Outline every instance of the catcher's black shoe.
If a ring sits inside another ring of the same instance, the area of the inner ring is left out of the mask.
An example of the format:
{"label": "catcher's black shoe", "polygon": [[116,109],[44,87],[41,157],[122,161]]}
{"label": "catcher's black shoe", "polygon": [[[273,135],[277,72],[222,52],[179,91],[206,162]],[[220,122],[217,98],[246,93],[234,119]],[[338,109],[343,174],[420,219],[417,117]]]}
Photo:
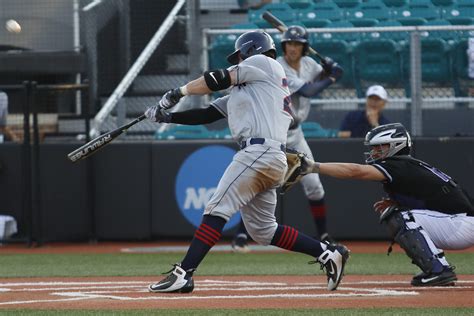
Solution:
{"label": "catcher's black shoe", "polygon": [[337,289],[339,284],[342,279],[345,265],[350,255],[350,251],[344,245],[338,244],[336,245],[328,245],[326,250],[317,258],[317,262],[321,263],[321,269],[325,271],[327,276],[328,282],[328,290],[332,291]]}
{"label": "catcher's black shoe", "polygon": [[192,273],[194,270],[187,272],[180,267],[180,264],[175,264],[173,269],[163,274],[170,273],[166,278],[157,283],[151,284],[147,287],[149,291],[155,293],[189,293],[193,291],[194,287],[194,282],[192,277]]}
{"label": "catcher's black shoe", "polygon": [[412,282],[411,280],[411,285],[420,287],[429,286],[447,286],[454,285],[457,278],[456,274],[454,272],[454,267],[445,267],[442,272],[436,273],[428,273],[422,272],[413,277]]}
{"label": "catcher's black shoe", "polygon": [[246,253],[250,252],[250,249],[248,245],[248,239],[247,235],[242,233],[243,234],[239,234],[233,239],[232,244],[232,250],[237,253]]}

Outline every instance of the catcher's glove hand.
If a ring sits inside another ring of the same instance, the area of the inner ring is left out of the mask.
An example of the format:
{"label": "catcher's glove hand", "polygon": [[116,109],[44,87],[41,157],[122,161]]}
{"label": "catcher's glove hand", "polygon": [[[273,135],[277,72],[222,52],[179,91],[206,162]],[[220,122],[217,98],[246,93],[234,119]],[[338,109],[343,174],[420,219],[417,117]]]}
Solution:
{"label": "catcher's glove hand", "polygon": [[286,155],[287,159],[288,169],[285,175],[283,183],[280,189],[280,194],[284,194],[295,184],[300,181],[302,177],[310,172],[310,166],[306,157],[304,154],[291,149],[287,149]]}

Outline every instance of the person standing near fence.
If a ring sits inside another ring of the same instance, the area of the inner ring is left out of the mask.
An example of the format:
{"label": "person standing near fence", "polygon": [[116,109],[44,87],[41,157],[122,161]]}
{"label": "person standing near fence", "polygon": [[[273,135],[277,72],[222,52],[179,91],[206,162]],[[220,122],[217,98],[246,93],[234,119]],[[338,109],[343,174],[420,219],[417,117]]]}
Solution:
{"label": "person standing near fence", "polygon": [[[164,293],[170,292],[187,293],[192,292],[194,288],[193,274],[210,249],[217,243],[221,236],[225,224],[239,209],[251,238],[263,245],[272,245],[292,251],[304,253],[311,256],[325,268],[328,281],[328,290],[336,290],[342,278],[344,267],[349,256],[349,250],[343,245],[328,245],[312,238],[291,227],[277,224],[275,215],[276,199],[276,188],[282,183],[288,166],[285,152],[286,134],[293,121],[290,94],[285,73],[282,67],[276,60],[276,51],[272,38],[264,31],[250,31],[241,35],[235,42],[235,51],[228,56],[228,61],[235,66],[225,69],[207,70],[204,75],[179,88],[168,91],[162,98],[157,106],[150,107],[145,114],[151,121],[187,124],[203,124],[227,117],[229,126],[233,137],[241,147],[224,173],[213,195],[207,205],[200,225],[183,260],[175,265],[166,278],[149,286],[149,292]],[[183,95],[201,95],[230,88],[230,94],[212,102],[208,108],[168,114],[165,110],[177,104]]]}
{"label": "person standing near fence", "polygon": [[19,141],[19,139],[12,131],[8,126],[7,124],[8,110],[8,98],[7,94],[3,91],[0,90],[0,143],[1,143],[7,140],[15,141]]}

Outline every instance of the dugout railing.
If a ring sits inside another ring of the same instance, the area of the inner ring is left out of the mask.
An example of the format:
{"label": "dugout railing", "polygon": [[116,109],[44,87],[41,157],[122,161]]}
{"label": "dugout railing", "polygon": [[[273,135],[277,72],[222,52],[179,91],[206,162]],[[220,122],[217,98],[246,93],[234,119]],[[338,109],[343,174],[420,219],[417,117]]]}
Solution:
{"label": "dugout railing", "polygon": [[[20,203],[21,213],[16,216],[19,229],[18,233],[9,238],[0,239],[0,243],[10,243],[23,242],[30,246],[41,245],[44,220],[42,213],[42,178],[47,178],[46,174],[42,175],[40,166],[41,146],[46,135],[50,133],[57,135],[59,109],[44,109],[44,100],[38,100],[40,95],[48,95],[48,98],[59,99],[59,95],[64,92],[74,94],[88,91],[90,86],[86,83],[40,84],[35,81],[25,81],[21,84],[9,85],[0,85],[0,91],[4,91],[8,96],[21,100],[21,109],[15,109],[15,113],[8,114],[7,121],[7,126],[12,134],[16,135],[16,140],[0,145],[5,146],[21,143],[20,158],[21,164],[19,177],[21,184],[21,201],[12,201],[7,198],[2,203],[3,210],[8,212],[10,208],[19,208],[15,204]],[[81,110],[86,141],[89,141],[90,119],[91,115],[88,102],[81,102]],[[87,180],[90,188],[87,193],[89,209],[93,214],[94,198],[92,165],[88,162],[88,169]],[[8,173],[10,169],[6,165],[4,170],[0,167],[0,177],[3,177],[2,172]],[[93,236],[93,223],[91,223],[91,236]],[[0,153],[0,164],[3,157]],[[8,196],[8,191],[2,193]],[[10,175],[4,177],[9,179]]]}

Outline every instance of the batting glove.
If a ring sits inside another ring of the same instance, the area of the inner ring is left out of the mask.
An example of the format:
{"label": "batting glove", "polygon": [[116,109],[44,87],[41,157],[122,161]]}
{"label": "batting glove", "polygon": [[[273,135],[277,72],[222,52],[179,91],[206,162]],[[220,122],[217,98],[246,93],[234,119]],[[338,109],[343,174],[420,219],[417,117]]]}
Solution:
{"label": "batting glove", "polygon": [[342,76],[344,71],[343,72],[343,68],[337,63],[334,63],[329,74],[329,77],[334,79],[334,82],[338,81]]}
{"label": "batting glove", "polygon": [[180,88],[177,88],[170,90],[165,93],[159,102],[159,106],[163,109],[168,109],[176,105],[179,101],[184,95],[181,92]]}
{"label": "batting glove", "polygon": [[327,57],[325,57],[321,62],[321,66],[322,66],[324,71],[328,74],[330,74],[332,68],[335,63],[331,58]]}
{"label": "batting glove", "polygon": [[169,123],[171,119],[171,114],[166,112],[165,110],[156,105],[155,106],[149,107],[144,113],[147,118],[148,119],[154,122],[163,123]]}

